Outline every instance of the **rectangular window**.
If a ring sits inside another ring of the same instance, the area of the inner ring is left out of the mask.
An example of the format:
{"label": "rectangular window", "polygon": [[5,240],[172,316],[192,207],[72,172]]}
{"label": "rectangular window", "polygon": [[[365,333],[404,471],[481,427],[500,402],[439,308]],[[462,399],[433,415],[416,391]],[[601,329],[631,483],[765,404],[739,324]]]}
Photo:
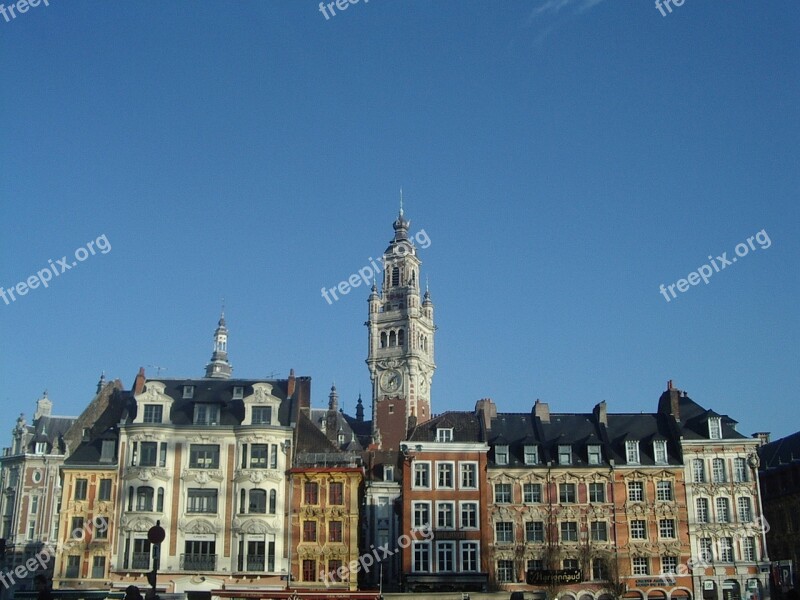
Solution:
{"label": "rectangular window", "polygon": [[712,542],[711,538],[701,538],[699,546],[700,546],[700,558],[704,561],[709,563],[713,562]]}
{"label": "rectangular window", "polygon": [[184,385],[183,388],[183,396],[182,394],[183,399],[189,399],[193,398],[194,388],[194,386],[190,385]]}
{"label": "rectangular window", "polygon": [[272,417],[272,406],[266,406],[262,407],[252,407],[252,416],[251,423],[254,425],[271,425]]}
{"label": "rectangular window", "polygon": [[394,481],[394,466],[384,465],[383,468],[383,480],[388,482]]}
{"label": "rectangular window", "polygon": [[461,570],[464,572],[477,572],[479,569],[478,542],[461,542]]}
{"label": "rectangular window", "polygon": [[607,523],[603,521],[592,521],[590,527],[590,537],[592,541],[608,541],[608,536]]}
{"label": "rectangular window", "polygon": [[303,521],[303,542],[317,542],[317,521]]}
{"label": "rectangular window", "polygon": [[514,560],[497,560],[497,581],[503,583],[510,583],[515,581],[514,572]]}
{"label": "rectangular window", "polygon": [[498,465],[508,465],[509,456],[508,445],[499,445],[495,447],[495,463]]}
{"label": "rectangular window", "polygon": [[461,529],[478,529],[478,504],[474,502],[461,502],[460,506],[461,514]]}
{"label": "rectangular window", "polygon": [[455,557],[455,546],[454,542],[436,542],[437,564],[437,572],[453,572],[455,569],[454,561]]}
{"label": "rectangular window", "polygon": [[674,556],[661,556],[662,573],[667,574],[675,574],[677,571],[678,558]]}
{"label": "rectangular window", "polygon": [[525,536],[526,542],[534,542],[539,543],[544,542],[544,522],[540,521],[529,521],[525,523]]}
{"label": "rectangular window", "polygon": [[698,523],[709,523],[709,508],[708,499],[704,498],[698,498],[696,501],[696,519]]}
{"label": "rectangular window", "polygon": [[498,483],[494,485],[495,499],[495,504],[510,504],[512,501],[512,485],[509,483]]}
{"label": "rectangular window", "polygon": [[605,490],[606,486],[605,483],[589,483],[589,501],[592,503],[605,503]]}
{"label": "rectangular window", "polygon": [[337,521],[330,521],[328,525],[329,531],[329,542],[343,542],[343,525],[342,521],[335,520]]}
{"label": "rectangular window", "polygon": [[559,485],[559,503],[576,503],[576,485],[573,483],[563,483]]}
{"label": "rectangular window", "polygon": [[149,512],[153,511],[154,491],[152,487],[146,486],[142,486],[137,489],[136,494],[136,510],[139,511]]}
{"label": "rectangular window", "polygon": [[600,445],[588,445],[588,464],[593,465],[597,465],[601,464],[602,458]]}
{"label": "rectangular window", "polygon": [[639,442],[636,440],[627,440],[626,443],[626,460],[628,464],[640,464],[639,447]]}
{"label": "rectangular window", "polygon": [[746,537],[742,539],[742,556],[743,560],[752,562],[756,560],[755,547],[755,537]]}
{"label": "rectangular window", "polygon": [[244,395],[244,390],[243,386],[235,386],[233,387],[232,398],[233,400],[243,399]]}
{"label": "rectangular window", "polygon": [[628,483],[628,502],[644,502],[644,483],[639,481],[633,481]]}
{"label": "rectangular window", "polygon": [[567,570],[577,570],[579,567],[579,561],[576,559],[563,559],[563,568]]}
{"label": "rectangular window", "polygon": [[734,482],[748,482],[748,469],[746,460],[743,458],[735,458],[733,462],[734,466]]}
{"label": "rectangular window", "polygon": [[108,539],[109,526],[108,517],[99,517],[95,516],[92,520],[93,528],[93,535],[94,539],[103,540]]}
{"label": "rectangular window", "polygon": [[188,492],[187,513],[210,513],[212,514],[217,512],[217,490],[211,489],[197,488],[193,489],[189,488]]}
{"label": "rectangular window", "polygon": [[304,484],[304,496],[303,494],[304,503],[308,505],[315,505],[319,504],[318,490],[319,488],[317,482],[306,481]]}
{"label": "rectangular window", "polygon": [[190,444],[190,454],[189,467],[201,469],[215,469],[219,468],[220,449],[218,445]]}
{"label": "rectangular window", "polygon": [[255,469],[266,469],[268,465],[269,452],[267,444],[252,444],[250,447],[250,454],[249,467]]}
{"label": "rectangular window", "polygon": [[703,459],[693,459],[692,464],[693,481],[696,483],[705,483],[706,478],[705,475],[705,464]]}
{"label": "rectangular window", "polygon": [[592,579],[596,581],[607,581],[609,578],[608,566],[605,559],[600,558],[596,558],[592,560]]}
{"label": "rectangular window", "polygon": [[495,522],[495,532],[496,536],[495,541],[498,543],[513,543],[513,522]]}
{"label": "rectangular window", "polygon": [[302,564],[302,580],[311,582],[316,581],[316,560],[312,559],[303,559]]}
{"label": "rectangular window", "polygon": [[454,463],[437,463],[437,488],[444,489],[454,489]]}
{"label": "rectangular window", "polygon": [[278,444],[270,444],[270,469],[278,469]]}
{"label": "rectangular window", "polygon": [[712,460],[712,479],[714,483],[726,483],[725,468],[725,463],[724,459],[718,458]]}
{"label": "rectangular window", "polygon": [[666,440],[656,440],[653,442],[654,458],[656,464],[666,464],[668,461],[667,448],[667,444]]}
{"label": "rectangular window", "polygon": [[528,559],[526,566],[528,571],[539,571],[544,570],[544,564],[543,560],[539,559]]}
{"label": "rectangular window", "polygon": [[162,423],[163,409],[163,405],[151,404],[144,404],[143,423],[158,424]]}
{"label": "rectangular window", "polygon": [[65,573],[66,578],[80,578],[80,567],[81,555],[71,555],[67,557],[66,575]]}
{"label": "rectangular window", "polygon": [[430,542],[414,542],[412,555],[413,557],[413,572],[428,572],[431,570],[430,559]]}
{"label": "rectangular window", "polygon": [[430,463],[414,462],[414,488],[430,488]]}
{"label": "rectangular window", "polygon": [[153,467],[157,465],[158,459],[158,442],[140,442],[140,456],[138,464],[140,466],[149,466]]}
{"label": "rectangular window", "polygon": [[427,528],[431,526],[430,504],[426,502],[412,502],[413,526],[416,529]]}
{"label": "rectangular window", "polygon": [[32,541],[35,537],[36,522],[34,521],[30,521],[28,525],[28,531],[27,538]]}
{"label": "rectangular window", "polygon": [[716,498],[716,523],[726,523],[730,522],[730,518],[729,503],[727,498],[721,497]]}
{"label": "rectangular window", "polygon": [[722,439],[721,418],[719,417],[711,417],[708,422],[709,432],[709,438],[713,440]]}
{"label": "rectangular window", "polygon": [[656,485],[656,495],[658,501],[673,501],[673,487],[671,481],[658,481]]}
{"label": "rectangular window", "polygon": [[572,464],[572,450],[571,445],[558,445],[558,459],[559,465],[568,465]]}
{"label": "rectangular window", "polygon": [[88,484],[88,480],[82,478],[75,480],[75,485],[74,500],[86,500],[87,496]]}
{"label": "rectangular window", "polygon": [[663,539],[674,539],[676,536],[676,527],[675,520],[671,519],[659,519],[659,537]]}
{"label": "rectangular window", "polygon": [[436,442],[453,442],[453,428],[437,428],[436,433]]}
{"label": "rectangular window", "polygon": [[524,461],[526,465],[535,465],[539,463],[538,450],[538,446],[534,445],[524,445]]}
{"label": "rectangular window", "polygon": [[541,503],[542,499],[542,484],[526,483],[523,486],[523,502],[527,504],[536,503]]}
{"label": "rectangular window", "polygon": [[578,540],[578,526],[577,522],[560,522],[561,541],[567,542],[576,541]]}
{"label": "rectangular window", "polygon": [[737,501],[738,517],[739,521],[743,523],[747,523],[752,522],[752,515],[751,502],[750,498],[746,497],[740,497]]}
{"label": "rectangular window", "polygon": [[219,405],[207,403],[196,403],[194,407],[194,425],[216,425],[219,421]]}
{"label": "rectangular window", "polygon": [[331,482],[329,489],[329,504],[334,505],[344,505],[344,486],[343,482]]}
{"label": "rectangular window", "polygon": [[437,502],[437,528],[444,529],[450,529],[454,528],[454,518],[455,506],[453,502]]}
{"label": "rectangular window", "polygon": [[84,517],[71,517],[71,529],[70,534],[73,539],[83,539],[84,533],[83,529],[84,527]]}
{"label": "rectangular window", "polygon": [[460,480],[461,482],[460,487],[463,489],[477,489],[477,463],[460,463],[459,467],[460,469]]}
{"label": "rectangular window", "polygon": [[105,556],[94,556],[92,566],[92,572],[91,579],[105,579]]}
{"label": "rectangular window", "polygon": [[728,537],[723,537],[719,539],[719,548],[720,558],[719,556],[721,562],[733,562],[733,543],[732,538]]}
{"label": "rectangular window", "polygon": [[112,480],[104,478],[100,480],[98,492],[98,500],[103,501],[110,501],[111,497]]}
{"label": "rectangular window", "polygon": [[630,524],[630,535],[631,539],[646,539],[646,520],[632,520]]}
{"label": "rectangular window", "polygon": [[633,569],[633,575],[649,575],[649,559],[646,557],[635,557],[632,559]]}

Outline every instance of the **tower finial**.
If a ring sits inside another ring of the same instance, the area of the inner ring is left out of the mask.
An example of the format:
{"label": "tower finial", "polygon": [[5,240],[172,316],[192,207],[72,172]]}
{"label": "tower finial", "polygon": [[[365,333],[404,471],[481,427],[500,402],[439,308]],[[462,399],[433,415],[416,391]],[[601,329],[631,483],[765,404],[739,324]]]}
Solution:
{"label": "tower finial", "polygon": [[403,216],[404,212],[403,207],[403,195],[402,186],[400,189],[400,208],[399,212],[400,216]]}

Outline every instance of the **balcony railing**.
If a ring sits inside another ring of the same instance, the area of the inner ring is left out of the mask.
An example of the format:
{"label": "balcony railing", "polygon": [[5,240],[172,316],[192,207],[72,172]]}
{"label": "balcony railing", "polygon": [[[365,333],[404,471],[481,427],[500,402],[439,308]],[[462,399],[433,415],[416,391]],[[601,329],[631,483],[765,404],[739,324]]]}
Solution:
{"label": "balcony railing", "polygon": [[134,552],[132,556],[132,564],[131,568],[135,570],[146,570],[150,569],[150,552]]}
{"label": "balcony railing", "polygon": [[246,559],[246,563],[247,571],[251,571],[262,572],[265,570],[265,556],[261,555],[248,555]]}
{"label": "balcony railing", "polygon": [[202,571],[207,572],[216,570],[217,555],[195,554],[181,554],[180,559],[180,569],[186,571]]}

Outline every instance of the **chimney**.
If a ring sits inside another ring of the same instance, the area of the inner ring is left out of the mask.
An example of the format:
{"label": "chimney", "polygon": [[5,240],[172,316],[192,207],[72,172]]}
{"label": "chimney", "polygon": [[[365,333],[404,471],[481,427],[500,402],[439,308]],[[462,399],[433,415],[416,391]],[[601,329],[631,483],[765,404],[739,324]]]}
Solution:
{"label": "chimney", "polygon": [[144,367],[140,367],[140,368],[134,381],[133,390],[133,394],[136,395],[140,394],[143,391],[146,379]]}
{"label": "chimney", "polygon": [[595,418],[597,422],[607,427],[608,426],[607,413],[607,405],[605,400],[603,400],[594,407],[593,413]]}
{"label": "chimney", "polygon": [[663,393],[659,399],[658,408],[659,413],[673,416],[677,422],[680,422],[680,403],[681,391],[673,386],[673,381],[669,380],[667,384],[667,390]]}
{"label": "chimney", "polygon": [[540,419],[544,423],[550,423],[550,414],[549,407],[548,403],[544,403],[537,399],[534,405],[534,416]]}
{"label": "chimney", "polygon": [[293,396],[295,391],[296,381],[294,370],[293,367],[290,371],[289,376],[287,382],[287,397]]}
{"label": "chimney", "polygon": [[482,398],[476,404],[475,411],[483,420],[484,429],[487,431],[491,431],[491,419],[497,417],[497,409],[495,403],[489,398]]}
{"label": "chimney", "polygon": [[760,442],[761,447],[766,444],[770,443],[770,432],[757,432],[752,434],[752,437],[758,439]]}

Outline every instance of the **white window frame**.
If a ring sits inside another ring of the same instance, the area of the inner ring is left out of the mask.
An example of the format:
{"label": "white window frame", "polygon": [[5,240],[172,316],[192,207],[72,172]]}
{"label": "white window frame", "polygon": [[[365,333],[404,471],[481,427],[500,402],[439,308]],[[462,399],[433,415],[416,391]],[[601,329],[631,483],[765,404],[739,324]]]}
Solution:
{"label": "white window frame", "polygon": [[709,439],[716,440],[723,439],[722,434],[722,428],[721,417],[712,417],[708,419]]}
{"label": "white window frame", "polygon": [[[413,542],[412,551],[412,571],[415,572],[427,573],[431,572],[432,557],[431,548],[431,542],[417,542]],[[421,556],[425,555],[425,561],[427,565],[427,569],[423,568],[418,568],[417,559],[418,551]]]}
{"label": "white window frame", "polygon": [[509,445],[495,445],[495,464],[500,465],[509,465]]}
{"label": "white window frame", "polygon": [[[412,530],[423,530],[432,528],[432,501],[413,501],[411,504],[411,524]],[[418,516],[422,517],[427,515],[427,522],[420,523],[419,521],[424,519],[419,519]],[[418,515],[418,509],[424,509],[425,515],[420,514]]]}
{"label": "white window frame", "polygon": [[659,537],[661,539],[676,539],[676,523],[675,519],[660,519],[658,523]]}
{"label": "white window frame", "polygon": [[[421,489],[428,490],[432,489],[432,465],[431,461],[423,461],[415,460],[412,465],[412,489]],[[417,483],[417,479],[418,472],[427,472],[427,485]]]}
{"label": "white window frame", "polygon": [[716,523],[731,523],[730,501],[727,497],[721,496],[715,499],[715,511]]}
{"label": "white window frame", "polygon": [[[455,466],[455,462],[451,461],[436,461],[436,489],[440,489],[455,490],[455,476],[456,471]],[[440,482],[440,477],[441,473],[448,470],[449,467],[450,485],[442,484]]]}
{"label": "white window frame", "polygon": [[[674,487],[672,481],[668,480],[661,480],[656,482],[656,497],[657,501],[665,502],[669,502],[674,501]],[[669,494],[664,493],[665,491]]]}
{"label": "white window frame", "polygon": [[643,519],[635,519],[630,521],[630,526],[629,531],[630,535],[630,539],[641,540],[647,539],[647,520]]}
{"label": "white window frame", "polygon": [[[478,489],[479,484],[478,477],[478,463],[474,461],[463,461],[459,463],[459,489],[468,489],[473,490]],[[471,471],[471,475],[475,484],[471,486],[464,485],[464,476],[467,471]]]}
{"label": "white window frame", "polygon": [[750,497],[746,496],[737,497],[737,517],[740,523],[751,523],[753,520],[752,502]]}
{"label": "white window frame", "polygon": [[587,449],[588,465],[600,465],[602,462],[602,446],[598,444],[593,444],[588,445]]}
{"label": "white window frame", "polygon": [[649,557],[632,557],[632,574],[636,576],[640,576],[649,575],[650,573]]}
{"label": "white window frame", "polygon": [[[540,504],[542,501],[542,484],[537,482],[527,482],[522,484],[523,498],[523,504]],[[533,486],[538,486],[538,500],[534,500],[534,495],[533,490],[536,488]],[[527,489],[530,485],[530,495]]]}
{"label": "white window frame", "polygon": [[524,445],[524,463],[527,465],[534,465],[539,464],[539,458],[538,445]]}
{"label": "white window frame", "polygon": [[668,462],[667,444],[666,440],[654,440],[653,443],[654,459],[656,464],[667,464]]}
{"label": "white window frame", "polygon": [[[459,567],[462,572],[480,572],[480,544],[476,541],[461,541],[459,548]],[[472,554],[474,551],[474,560],[469,561],[474,564],[474,569],[468,569],[465,565],[465,554]]]}
{"label": "white window frame", "polygon": [[627,487],[627,498],[629,502],[645,502],[645,497],[644,482],[640,481],[629,481]]}
{"label": "white window frame", "polygon": [[[480,512],[479,503],[476,501],[461,501],[459,504],[459,519],[458,524],[460,529],[465,530],[476,530],[480,529]],[[464,525],[464,516],[468,513],[474,514],[474,519],[475,525]]]}
{"label": "white window frame", "polygon": [[[433,528],[440,530],[454,530],[456,527],[456,501],[436,501],[435,505],[436,509],[436,522]],[[449,507],[450,523],[449,525],[440,525],[440,515],[443,508]]]}
{"label": "white window frame", "polygon": [[[509,482],[502,482],[497,482],[493,484],[494,502],[496,504],[500,504],[509,505],[513,503],[513,484]],[[500,501],[498,498],[498,486],[508,486],[508,501]]]}
{"label": "white window frame", "polygon": [[436,428],[436,441],[440,443],[447,443],[453,441],[453,428]]}
{"label": "white window frame", "polygon": [[558,465],[572,465],[572,446],[564,444],[565,445],[558,445]]}
{"label": "white window frame", "polygon": [[639,440],[627,440],[625,444],[626,448],[626,464],[640,464]]}
{"label": "white window frame", "polygon": [[695,511],[696,519],[697,523],[701,523],[705,524],[710,522],[710,506],[708,498],[700,497],[696,499],[695,507]]}
{"label": "white window frame", "polygon": [[194,395],[194,392],[195,386],[191,385],[184,385],[183,388],[182,399],[192,399]]}
{"label": "white window frame", "polygon": [[[441,572],[449,573],[458,571],[458,567],[456,553],[456,545],[454,541],[436,541],[436,572]],[[449,548],[450,562],[452,566],[452,569],[440,569],[440,560],[442,552],[447,552]]]}

